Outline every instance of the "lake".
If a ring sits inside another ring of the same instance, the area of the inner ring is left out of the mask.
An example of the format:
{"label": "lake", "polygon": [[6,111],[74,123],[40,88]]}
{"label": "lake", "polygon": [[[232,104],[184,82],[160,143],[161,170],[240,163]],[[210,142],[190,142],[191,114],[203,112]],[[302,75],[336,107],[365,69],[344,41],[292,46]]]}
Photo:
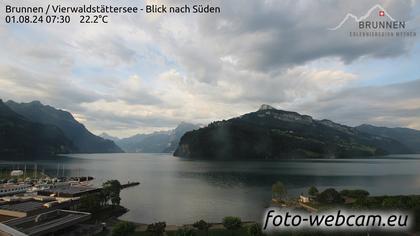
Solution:
{"label": "lake", "polygon": [[[420,194],[420,155],[394,155],[379,159],[313,160],[265,161],[229,162],[192,161],[173,157],[168,154],[79,154],[61,158],[57,160],[37,161],[38,170],[43,170],[52,176],[59,175],[73,176],[79,175],[96,177],[94,184],[98,185],[109,179],[118,179],[123,183],[129,181],[140,181],[141,185],[123,190],[121,194],[122,200],[121,204],[131,210],[120,219],[144,223],[149,223],[157,221],[165,221],[169,224],[179,224],[192,223],[200,219],[212,222],[220,222],[223,217],[228,215],[239,216],[244,220],[260,220],[265,207],[269,205],[271,197],[271,185],[278,180],[282,181],[286,186],[290,195],[297,195],[313,185],[321,190],[330,187],[338,189],[352,189],[359,188],[368,190],[373,195]],[[0,166],[4,172],[7,168],[24,168],[24,162],[1,161]],[[26,162],[27,168],[33,168],[34,162]]]}

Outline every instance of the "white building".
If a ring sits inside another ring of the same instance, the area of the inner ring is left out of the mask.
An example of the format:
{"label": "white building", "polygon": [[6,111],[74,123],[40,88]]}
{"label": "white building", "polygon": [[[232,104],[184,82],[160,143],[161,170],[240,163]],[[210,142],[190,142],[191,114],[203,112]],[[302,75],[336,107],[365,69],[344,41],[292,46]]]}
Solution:
{"label": "white building", "polygon": [[21,170],[15,170],[11,171],[11,174],[9,175],[14,176],[19,176],[23,175],[23,171]]}
{"label": "white building", "polygon": [[310,198],[306,196],[302,195],[300,195],[299,200],[300,202],[305,203],[309,203],[310,202]]}

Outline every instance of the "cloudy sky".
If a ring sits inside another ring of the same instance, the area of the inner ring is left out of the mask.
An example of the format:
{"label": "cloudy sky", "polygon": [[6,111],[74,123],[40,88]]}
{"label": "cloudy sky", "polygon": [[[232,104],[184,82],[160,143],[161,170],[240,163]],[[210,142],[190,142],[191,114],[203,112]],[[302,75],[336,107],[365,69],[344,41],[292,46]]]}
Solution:
{"label": "cloudy sky", "polygon": [[[223,13],[215,15],[170,15],[142,14],[110,17],[110,23],[106,25],[82,25],[77,23],[77,16],[73,16],[74,23],[67,25],[17,25],[0,23],[0,99],[21,102],[36,100],[69,111],[95,133],[105,132],[120,137],[141,133],[172,128],[182,121],[205,124],[214,120],[225,119],[256,110],[264,102],[281,109],[296,111],[320,119],[326,118],[349,125],[368,123],[377,125],[410,127],[420,129],[420,37],[354,38],[348,36],[349,30],[354,29],[355,23],[350,20],[336,31],[327,30],[336,26],[349,12],[359,17],[365,15],[370,8],[380,3],[394,19],[407,21],[407,31],[420,32],[420,5],[415,1],[379,1],[361,0],[357,1],[235,0],[200,1],[220,6]],[[137,0],[103,1],[84,1],[87,3],[116,4],[144,7],[145,2]],[[200,2],[187,0],[150,1],[150,2],[180,5]],[[72,5],[82,4],[81,0],[56,0],[55,4]],[[25,0],[19,1],[21,5],[45,5],[46,1]],[[2,16],[6,5],[17,1],[5,0],[0,3]],[[377,18],[375,9],[372,17]]]}

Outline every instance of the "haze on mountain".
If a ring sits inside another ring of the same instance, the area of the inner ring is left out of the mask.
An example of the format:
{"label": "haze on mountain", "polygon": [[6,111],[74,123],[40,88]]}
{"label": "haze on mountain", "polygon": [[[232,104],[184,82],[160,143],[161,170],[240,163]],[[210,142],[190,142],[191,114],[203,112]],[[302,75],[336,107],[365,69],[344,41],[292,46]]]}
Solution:
{"label": "haze on mountain", "polygon": [[126,138],[120,139],[115,141],[118,146],[122,148],[125,152],[134,153],[170,153],[174,152],[177,147],[182,136],[187,132],[200,128],[201,126],[189,123],[181,122],[176,128],[172,130],[155,132],[150,134],[139,134]]}
{"label": "haze on mountain", "polygon": [[397,140],[409,148],[413,151],[417,153],[420,153],[420,131],[412,129],[406,128],[402,128],[396,127],[398,128],[379,127],[371,125],[365,124],[360,126],[356,127],[357,130],[367,133],[375,135],[380,136],[391,138]]}
{"label": "haze on mountain", "polygon": [[99,135],[98,136],[102,138],[116,142],[116,141],[120,140],[120,138],[112,136],[105,132],[104,132]]}
{"label": "haze on mountain", "polygon": [[3,159],[14,159],[19,158],[23,159],[28,158],[34,158],[54,156],[58,154],[74,152],[76,148],[73,144],[58,127],[51,125],[44,124],[33,122],[11,110],[0,98],[0,157]]}
{"label": "haze on mountain", "polygon": [[93,134],[82,124],[75,120],[71,113],[57,109],[51,106],[45,105],[38,101],[34,101],[29,103],[17,103],[11,100],[5,103],[12,110],[26,119],[32,122],[40,123],[46,125],[52,125],[58,127],[73,144],[75,148],[71,151],[74,153],[116,153],[123,152],[113,141],[101,138]]}
{"label": "haze on mountain", "polygon": [[[197,125],[183,122],[173,130],[156,132],[149,134],[139,134],[128,138],[120,139],[104,133],[102,138],[94,135],[85,128],[83,124],[77,122],[69,112],[59,110],[36,101],[28,103],[18,103],[11,101],[4,103],[0,100],[0,156],[18,156],[27,157],[44,155],[49,156],[68,153],[95,153],[122,152],[121,148],[128,152],[159,153],[166,153],[175,152],[174,156],[209,159],[272,159],[295,158],[329,158],[373,156],[389,154],[420,153],[420,131],[404,128],[397,128],[377,127],[370,125],[362,125],[355,128],[343,125],[327,120],[316,120],[309,116],[287,111],[278,110],[268,105],[262,105],[259,110],[225,121],[214,122],[204,128]],[[121,147],[120,149],[111,139],[115,140]]]}
{"label": "haze on mountain", "polygon": [[258,111],[249,113],[232,119],[214,122],[203,128],[187,133],[182,137],[179,145],[174,154],[175,156],[199,159],[230,160],[241,159],[279,159],[302,158],[352,158],[384,155],[398,153],[414,153],[408,146],[392,138],[363,132],[359,129],[343,125],[327,120],[316,120],[309,116],[288,111],[278,110],[268,105],[262,105]]}

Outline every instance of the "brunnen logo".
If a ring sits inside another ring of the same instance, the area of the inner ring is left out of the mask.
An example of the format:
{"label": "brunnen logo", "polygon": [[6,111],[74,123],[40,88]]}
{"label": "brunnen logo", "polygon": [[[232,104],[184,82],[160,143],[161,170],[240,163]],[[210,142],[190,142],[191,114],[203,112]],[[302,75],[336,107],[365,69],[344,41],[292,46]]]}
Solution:
{"label": "brunnen logo", "polygon": [[381,5],[377,4],[368,10],[366,14],[360,17],[359,17],[349,12],[339,24],[332,28],[327,29],[331,31],[336,31],[341,29],[349,20],[353,20],[356,23],[353,27],[357,29],[349,32],[350,37],[416,37],[416,32],[408,30],[407,27],[408,22],[401,20],[397,20],[388,13]]}

